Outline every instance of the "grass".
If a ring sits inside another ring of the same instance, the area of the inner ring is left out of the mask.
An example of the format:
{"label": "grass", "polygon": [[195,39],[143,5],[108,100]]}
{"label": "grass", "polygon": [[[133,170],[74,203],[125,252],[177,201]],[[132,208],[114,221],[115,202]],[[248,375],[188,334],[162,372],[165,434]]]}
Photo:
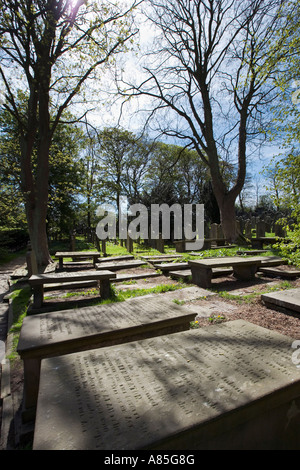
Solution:
{"label": "grass", "polygon": [[10,297],[11,299],[12,317],[13,315],[12,325],[8,333],[13,335],[12,347],[8,358],[10,361],[14,361],[19,358],[16,350],[19,339],[21,329],[23,321],[27,314],[27,309],[29,304],[29,300],[31,296],[31,290],[29,286],[28,287],[18,288],[13,290]]}

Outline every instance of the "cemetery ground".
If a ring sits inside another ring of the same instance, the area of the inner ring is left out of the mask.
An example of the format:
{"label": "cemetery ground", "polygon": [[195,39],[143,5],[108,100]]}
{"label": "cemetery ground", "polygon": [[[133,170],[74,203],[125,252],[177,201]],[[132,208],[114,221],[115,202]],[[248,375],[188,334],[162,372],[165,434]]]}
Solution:
{"label": "cemetery ground", "polygon": [[[122,302],[134,297],[150,296],[167,297],[176,304],[192,307],[198,314],[190,325],[193,330],[219,323],[241,319],[287,336],[296,340],[300,340],[300,314],[266,307],[261,298],[262,294],[300,287],[300,278],[285,279],[279,276],[271,277],[262,272],[256,274],[255,280],[247,281],[239,281],[228,273],[216,275],[210,289],[199,289],[192,283],[191,276],[185,276],[184,279],[172,278],[169,274],[154,266],[152,262],[146,261],[144,256],[162,256],[157,250],[134,244],[133,257],[146,262],[138,267],[119,269],[117,275],[130,276],[112,283],[110,298],[104,301],[99,299],[99,291],[96,285],[45,288],[44,296],[46,311],[57,310],[93,305],[101,303]],[[26,278],[25,251],[16,258],[0,266],[2,305],[10,305],[12,316],[7,332],[6,353],[0,377],[2,390],[5,379],[3,371],[9,370],[9,391],[11,406],[11,414],[5,410],[3,397],[0,398],[0,428],[2,432],[0,441],[4,449],[14,450],[31,448],[31,441],[23,440],[20,434],[18,415],[22,400],[24,379],[23,372],[23,364],[16,350],[21,327],[30,303],[31,291]],[[176,253],[173,246],[166,246],[164,256],[180,255],[180,262],[212,257],[234,256],[241,247],[215,249],[200,251],[196,257],[188,253]],[[107,243],[107,261],[114,256],[128,255],[126,248],[112,243]],[[77,251],[94,250],[95,247],[79,240],[76,247]],[[52,256],[55,252],[68,248],[67,246],[51,246]],[[263,255],[278,256],[277,252],[270,247]],[[3,443],[4,433],[7,433],[7,444]],[[285,265],[284,270],[293,270],[293,268]],[[7,427],[7,419],[11,419],[9,429]],[[80,266],[80,269],[91,269],[86,266]],[[10,285],[10,293],[8,294],[7,281]],[[141,276],[134,278],[130,278],[133,274]],[[178,259],[174,259],[173,263],[178,263]],[[150,272],[152,277],[146,277]],[[67,269],[72,269],[70,264]]]}

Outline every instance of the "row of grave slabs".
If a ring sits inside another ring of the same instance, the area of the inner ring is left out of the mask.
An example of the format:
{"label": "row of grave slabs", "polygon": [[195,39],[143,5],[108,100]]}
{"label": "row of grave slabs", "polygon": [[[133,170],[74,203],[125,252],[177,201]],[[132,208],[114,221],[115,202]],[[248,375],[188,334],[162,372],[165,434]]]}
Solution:
{"label": "row of grave slabs", "polygon": [[[127,451],[154,450],[167,451],[210,449],[300,449],[300,370],[291,358],[291,338],[242,320],[236,320],[197,329],[190,329],[190,322],[198,316],[208,316],[226,306],[226,302],[220,302],[213,291],[192,285],[164,294],[149,295],[119,303],[41,313],[26,317],[23,324],[18,350],[24,362],[25,375],[23,421],[34,419],[33,450],[78,450]],[[299,312],[300,302],[300,288],[261,296],[263,301],[272,308],[289,309]],[[135,267],[135,276],[122,271],[117,277],[118,288],[133,288],[118,281],[136,280],[134,287],[160,283],[171,275],[154,276],[154,269],[149,269],[148,282],[144,267]],[[193,300],[209,296],[213,299],[208,312],[203,305],[193,306]],[[160,255],[160,259],[141,259],[156,268],[158,261],[171,261]],[[122,268],[126,270],[125,260],[109,258],[109,262],[123,263]],[[142,270],[143,280],[138,280],[138,270]],[[178,272],[177,262],[174,270],[168,273]],[[38,381],[31,380],[38,374]]]}

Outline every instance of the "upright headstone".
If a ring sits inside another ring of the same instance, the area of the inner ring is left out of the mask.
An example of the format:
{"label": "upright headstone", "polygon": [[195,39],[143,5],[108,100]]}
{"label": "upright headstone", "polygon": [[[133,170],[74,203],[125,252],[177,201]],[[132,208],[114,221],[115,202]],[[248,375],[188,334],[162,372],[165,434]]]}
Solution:
{"label": "upright headstone", "polygon": [[28,250],[26,254],[26,260],[28,276],[29,277],[34,274],[38,274],[38,270],[37,265],[35,254],[32,250],[30,242],[28,244]]}
{"label": "upright headstone", "polygon": [[108,256],[107,255],[106,248],[106,241],[104,238],[101,242],[102,248],[102,252],[104,257]]}
{"label": "upright headstone", "polygon": [[274,227],[275,236],[281,237],[285,237],[286,235],[286,231],[284,227],[280,221],[276,221]]}
{"label": "upright headstone", "polygon": [[272,232],[272,220],[270,216],[266,216],[265,219],[265,231],[268,233]]}

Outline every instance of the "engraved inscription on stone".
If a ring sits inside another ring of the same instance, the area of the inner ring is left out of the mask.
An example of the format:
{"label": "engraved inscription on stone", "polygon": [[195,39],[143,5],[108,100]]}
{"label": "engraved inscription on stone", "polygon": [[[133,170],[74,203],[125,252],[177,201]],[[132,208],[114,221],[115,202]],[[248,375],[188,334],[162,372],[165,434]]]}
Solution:
{"label": "engraved inscription on stone", "polygon": [[109,331],[118,330],[170,319],[175,318],[186,317],[188,323],[197,315],[193,313],[192,307],[188,310],[173,303],[156,299],[134,299],[129,301],[120,303],[114,303],[101,306],[94,306],[68,311],[52,312],[26,317],[23,323],[19,345],[19,349],[24,349],[48,343],[62,341]]}
{"label": "engraved inscription on stone", "polygon": [[183,332],[97,350],[44,360],[42,366],[34,445],[34,449],[137,449],[149,446],[158,441],[178,434],[268,395],[281,388],[300,381],[300,372],[291,362],[290,339],[252,324],[240,320],[217,326]]}

